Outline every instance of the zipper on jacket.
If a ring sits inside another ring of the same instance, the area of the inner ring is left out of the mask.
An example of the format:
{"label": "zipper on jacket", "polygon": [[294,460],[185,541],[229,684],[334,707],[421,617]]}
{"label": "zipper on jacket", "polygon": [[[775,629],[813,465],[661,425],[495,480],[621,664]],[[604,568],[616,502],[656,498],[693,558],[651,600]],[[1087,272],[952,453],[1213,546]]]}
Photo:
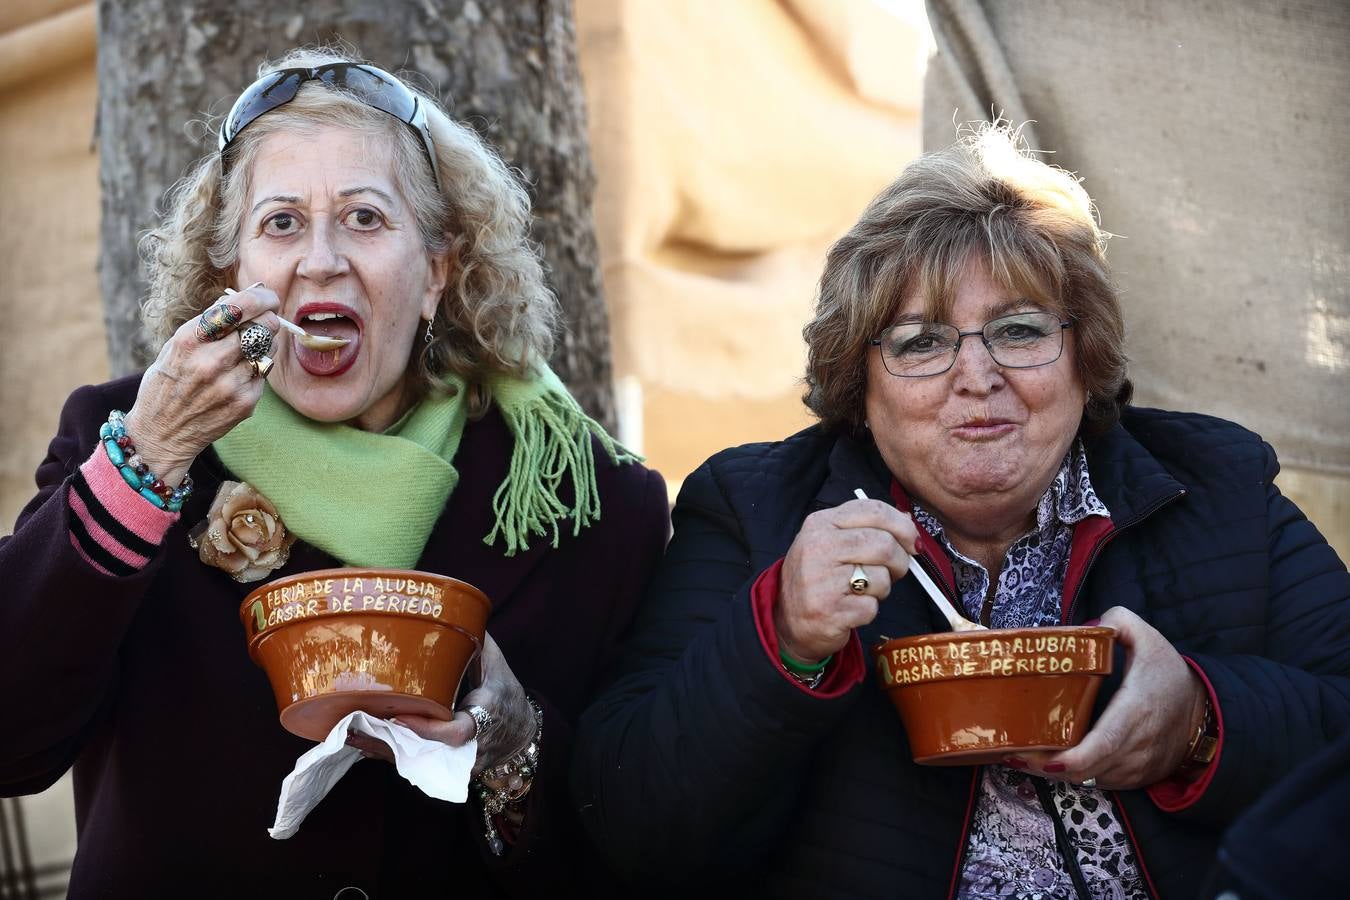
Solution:
{"label": "zipper on jacket", "polygon": [[967,807],[964,819],[964,823],[958,847],[958,853],[948,893],[947,900],[954,900],[958,893],[962,882],[962,875],[969,848],[969,833],[975,807],[978,800],[977,794],[985,766],[978,766],[974,768],[967,799]]}
{"label": "zipper on jacket", "polygon": [[1079,900],[1092,900],[1092,896],[1081,868],[1076,851],[1070,840],[1063,822],[1056,809],[1049,785],[1045,779],[1029,775],[1043,810],[1051,819],[1058,848]]}
{"label": "zipper on jacket", "polygon": [[1080,575],[1064,620],[1064,624],[1071,624],[1088,575],[1104,547],[1121,533],[1137,525],[1163,507],[1185,496],[1187,492],[1183,489],[1176,493],[1162,498],[1127,522],[1121,524],[1102,536],[1092,549]]}
{"label": "zipper on jacket", "polygon": [[936,584],[941,588],[944,595],[958,611],[962,610],[960,600],[956,593],[953,585],[948,584],[939,567],[926,554],[922,553],[911,558],[919,564]]}

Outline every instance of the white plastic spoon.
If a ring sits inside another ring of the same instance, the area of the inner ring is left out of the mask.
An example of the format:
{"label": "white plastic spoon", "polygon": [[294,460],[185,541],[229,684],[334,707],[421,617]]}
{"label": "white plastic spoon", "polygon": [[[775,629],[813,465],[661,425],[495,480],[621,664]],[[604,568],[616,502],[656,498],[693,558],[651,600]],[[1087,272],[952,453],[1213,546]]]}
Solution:
{"label": "white plastic spoon", "polygon": [[[281,325],[298,337],[300,343],[307,348],[316,351],[325,351],[338,349],[350,343],[349,339],[310,334],[296,324],[282,317],[278,313],[277,318]],[[238,293],[230,287],[225,288],[225,294],[233,294]]]}
{"label": "white plastic spoon", "polygon": [[[967,619],[957,611],[919,563],[917,559],[913,559],[908,570],[920,584],[933,602],[948,621],[953,631],[966,631],[989,630],[985,626]],[[860,487],[853,492],[858,499],[869,499]]]}

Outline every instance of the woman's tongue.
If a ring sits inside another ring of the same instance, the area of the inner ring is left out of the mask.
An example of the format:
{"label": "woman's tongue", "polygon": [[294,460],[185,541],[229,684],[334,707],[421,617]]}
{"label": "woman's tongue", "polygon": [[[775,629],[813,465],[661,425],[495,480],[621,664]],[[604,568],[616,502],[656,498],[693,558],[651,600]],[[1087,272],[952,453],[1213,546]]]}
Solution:
{"label": "woman's tongue", "polygon": [[312,335],[347,339],[350,343],[338,349],[318,351],[304,347],[298,339],[292,341],[299,365],[311,375],[328,376],[340,374],[350,368],[360,351],[360,332],[354,321],[345,317],[306,319],[297,323]]}

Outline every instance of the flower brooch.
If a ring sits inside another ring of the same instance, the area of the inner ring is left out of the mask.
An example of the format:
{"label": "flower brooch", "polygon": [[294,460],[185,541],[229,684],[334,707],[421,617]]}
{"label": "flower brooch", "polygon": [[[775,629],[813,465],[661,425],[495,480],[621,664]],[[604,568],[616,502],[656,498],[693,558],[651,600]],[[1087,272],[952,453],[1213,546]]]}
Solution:
{"label": "flower brooch", "polygon": [[237,581],[246,583],[260,580],[287,563],[291,546],[296,538],[285,527],[272,503],[247,482],[224,481],[215,496],[206,519],[193,528],[189,535],[189,544],[199,552],[201,562],[221,569]]}

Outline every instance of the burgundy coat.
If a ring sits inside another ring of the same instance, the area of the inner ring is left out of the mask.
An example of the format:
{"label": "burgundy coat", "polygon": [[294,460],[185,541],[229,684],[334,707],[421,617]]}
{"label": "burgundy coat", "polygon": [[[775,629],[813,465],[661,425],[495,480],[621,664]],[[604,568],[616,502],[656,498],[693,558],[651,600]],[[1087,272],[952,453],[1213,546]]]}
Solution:
{"label": "burgundy coat", "polygon": [[[281,781],[312,743],[284,732],[266,676],[248,657],[237,608],[251,588],[200,562],[185,534],[204,517],[222,479],[232,478],[209,449],[190,470],[198,488],[147,568],[125,579],[99,575],[71,547],[67,487],[71,473],[90,456],[109,409],[130,409],[139,380],[133,377],[77,390],[68,400],[47,456],[37,471],[38,494],[19,515],[13,535],[0,539],[0,748],[0,795],[34,794],[52,784],[73,765],[79,839],[69,897],[278,897],[327,900],[349,885],[374,898],[531,895],[577,886],[583,895],[605,876],[579,835],[565,787],[573,728],[664,547],[668,531],[667,495],[661,476],[638,465],[616,466],[595,446],[603,518],[573,539],[566,530],[557,551],[541,539],[512,559],[482,542],[492,525],[491,498],[506,471],[513,440],[497,412],[467,426],[455,463],[462,476],[415,568],[451,575],[480,587],[495,604],[488,625],[516,675],[545,710],[543,756],[520,841],[498,862],[486,849],[477,804],[449,804],[422,795],[381,760],[360,760],[287,841],[269,838]],[[298,541],[279,575],[341,565],[314,547]],[[395,470],[352,477],[399,478]]]}

